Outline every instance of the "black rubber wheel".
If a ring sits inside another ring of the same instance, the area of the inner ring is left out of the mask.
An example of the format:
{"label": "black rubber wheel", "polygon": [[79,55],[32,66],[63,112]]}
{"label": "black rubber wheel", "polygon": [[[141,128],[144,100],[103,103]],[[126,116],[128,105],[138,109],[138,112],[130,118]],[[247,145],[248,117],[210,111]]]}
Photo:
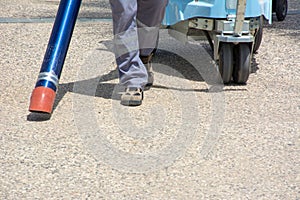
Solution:
{"label": "black rubber wheel", "polygon": [[249,45],[244,43],[239,43],[241,44],[236,45],[234,49],[235,49],[234,54],[235,59],[235,63],[233,73],[233,79],[235,83],[240,84],[246,84],[247,80],[248,80],[251,68],[251,54],[250,50]]}
{"label": "black rubber wheel", "polygon": [[275,10],[278,21],[283,21],[286,17],[288,8],[288,4],[287,0],[276,0],[276,8]]}
{"label": "black rubber wheel", "polygon": [[220,43],[219,56],[219,72],[222,78],[224,84],[228,83],[231,81],[233,70],[233,45],[229,43]]}
{"label": "black rubber wheel", "polygon": [[263,19],[264,21],[263,17],[260,17],[259,28],[256,33],[255,36],[253,51],[255,53],[257,52],[261,44],[263,35]]}
{"label": "black rubber wheel", "polygon": [[277,0],[272,0],[272,13],[274,13],[276,9]]}

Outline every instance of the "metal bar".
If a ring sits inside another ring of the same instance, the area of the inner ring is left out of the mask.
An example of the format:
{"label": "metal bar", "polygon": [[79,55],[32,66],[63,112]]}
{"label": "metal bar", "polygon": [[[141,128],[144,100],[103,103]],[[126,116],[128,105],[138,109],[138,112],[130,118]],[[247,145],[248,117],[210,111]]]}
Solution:
{"label": "metal bar", "polygon": [[32,93],[29,111],[34,112],[42,112],[51,113],[52,111],[59,79],[62,71],[65,59],[71,39],[73,31],[79,11],[81,3],[81,0],[61,0],[59,7],[52,30],[51,34],[45,54],[44,58],[38,79],[36,83],[35,88]]}
{"label": "metal bar", "polygon": [[242,34],[243,27],[244,21],[245,12],[246,6],[246,1],[248,0],[237,0],[236,16],[235,21],[234,32],[234,36],[241,36]]}

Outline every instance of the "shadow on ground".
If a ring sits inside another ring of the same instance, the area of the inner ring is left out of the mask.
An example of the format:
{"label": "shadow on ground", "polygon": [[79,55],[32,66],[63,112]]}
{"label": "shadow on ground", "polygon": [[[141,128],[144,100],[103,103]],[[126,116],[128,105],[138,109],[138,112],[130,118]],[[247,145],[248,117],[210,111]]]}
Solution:
{"label": "shadow on ground", "polygon": [[[206,69],[209,67],[204,66],[200,69],[200,73],[194,66],[181,56],[169,51],[158,49],[153,59],[153,68],[155,73],[161,73],[171,77],[180,75],[181,79],[183,75],[183,77],[188,80],[200,82],[205,82],[210,85],[222,85],[218,75],[217,79],[215,70]],[[118,73],[117,69],[115,69],[106,74],[97,76],[97,77],[90,79],[74,82],[59,84],[55,102],[53,109],[54,112],[60,102],[64,97],[66,93],[70,92],[74,93],[75,92],[80,94],[85,95],[107,99],[120,100],[120,95],[124,88],[121,88],[118,84],[112,83],[106,83],[112,80],[118,79]],[[151,87],[166,90],[170,90],[202,92],[213,92],[209,89],[202,89],[186,88],[184,89],[174,87],[171,85],[164,86],[155,84]],[[27,121],[45,121],[50,119],[51,115],[42,114],[38,113],[30,113],[27,117]],[[74,89],[75,84],[77,88],[89,88],[89,86],[97,83],[96,92],[86,92],[83,90]],[[245,88],[223,88],[217,92],[224,91],[245,91]],[[204,79],[201,75],[203,73],[208,73],[212,74],[210,80],[206,81]],[[112,51],[111,45],[106,45],[107,49],[96,49],[99,51]],[[257,64],[254,57],[252,67],[256,72],[257,68]],[[208,47],[206,50],[211,55],[212,51],[211,53]],[[237,84],[228,84],[234,86]],[[167,68],[162,66],[168,66]],[[108,41],[109,43],[112,41]]]}

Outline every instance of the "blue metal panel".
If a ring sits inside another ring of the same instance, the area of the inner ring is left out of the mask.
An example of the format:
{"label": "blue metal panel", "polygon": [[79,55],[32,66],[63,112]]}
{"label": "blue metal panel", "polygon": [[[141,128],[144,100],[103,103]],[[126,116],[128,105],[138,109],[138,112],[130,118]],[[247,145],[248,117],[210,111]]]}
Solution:
{"label": "blue metal panel", "polygon": [[[197,0],[199,1],[191,0],[169,0],[169,3],[166,9],[165,17],[163,23],[165,25],[171,25],[181,21],[197,17],[211,18],[216,19],[225,19],[229,15],[236,14],[236,9],[226,9],[226,0]],[[267,19],[271,20],[272,13],[271,10],[272,3],[271,0],[248,0],[246,8],[245,17],[257,17],[263,15]]]}

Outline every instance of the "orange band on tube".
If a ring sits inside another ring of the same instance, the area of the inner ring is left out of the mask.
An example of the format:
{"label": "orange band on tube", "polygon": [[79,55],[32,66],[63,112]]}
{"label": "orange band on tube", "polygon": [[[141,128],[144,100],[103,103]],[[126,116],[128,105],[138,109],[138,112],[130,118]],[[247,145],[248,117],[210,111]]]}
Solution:
{"label": "orange band on tube", "polygon": [[34,112],[38,112],[51,113],[52,111],[56,95],[56,92],[50,88],[44,87],[36,87],[33,91],[32,93],[30,102],[29,111]]}

